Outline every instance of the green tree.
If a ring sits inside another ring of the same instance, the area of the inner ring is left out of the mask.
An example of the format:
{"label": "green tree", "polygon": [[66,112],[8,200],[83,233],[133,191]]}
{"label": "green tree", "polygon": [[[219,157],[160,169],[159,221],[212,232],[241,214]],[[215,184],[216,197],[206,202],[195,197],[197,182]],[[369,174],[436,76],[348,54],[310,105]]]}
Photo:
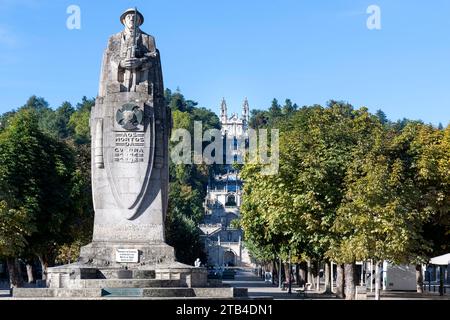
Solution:
{"label": "green tree", "polygon": [[[433,153],[411,150],[416,133],[407,131],[409,127],[423,125],[406,120],[400,127],[396,124],[383,126],[378,116],[371,115],[366,108],[355,110],[345,102],[330,101],[327,108],[316,106],[302,108],[291,116],[283,118],[275,124],[280,130],[280,173],[276,176],[268,177],[260,174],[260,165],[245,165],[242,173],[245,181],[242,224],[250,247],[271,248],[283,255],[290,248],[298,258],[326,262],[331,259],[339,264],[346,264],[347,298],[352,299],[354,294],[354,284],[353,275],[355,262],[372,258],[400,263],[417,261],[419,251],[427,251],[429,247],[421,228],[430,215],[430,206],[439,198],[427,189],[432,185],[443,185],[434,181],[419,185],[418,156]],[[440,190],[441,199],[448,191]],[[422,195],[430,198],[424,202]],[[440,168],[435,162],[433,168]]]}
{"label": "green tree", "polygon": [[63,114],[67,115],[71,114],[67,128],[68,138],[65,143],[74,151],[75,157],[75,168],[72,181],[73,182],[71,196],[73,200],[73,210],[71,211],[70,222],[65,230],[66,234],[66,241],[57,245],[57,253],[56,262],[62,264],[69,263],[75,261],[78,257],[81,246],[88,244],[91,241],[94,218],[94,212],[92,200],[91,173],[91,156],[90,133],[89,124],[90,112],[95,103],[95,99],[88,99],[84,96],[81,102],[77,104],[76,112],[71,112],[70,108]]}
{"label": "green tree", "polygon": [[0,132],[1,132],[9,125],[11,120],[15,114],[17,112],[15,111],[10,111],[5,113],[1,115],[0,116]]}
{"label": "green tree", "polygon": [[245,165],[242,174],[244,181],[244,203],[241,209],[243,216],[242,224],[248,241],[258,246],[273,246],[279,255],[286,256],[289,248],[299,261],[306,260],[325,261],[325,253],[333,236],[329,230],[332,225],[333,218],[343,196],[341,186],[349,156],[348,150],[353,141],[353,133],[349,130],[352,126],[353,110],[351,106],[336,104],[326,109],[319,106],[303,108],[276,124],[280,131],[280,169],[278,175],[266,177],[260,174],[260,165]]}
{"label": "green tree", "polygon": [[5,258],[7,262],[10,278],[10,282],[13,287],[20,287],[22,283],[21,273],[17,258],[18,255],[24,252],[28,243],[26,239],[35,229],[32,223],[32,217],[26,208],[12,209],[6,201],[0,201],[0,257]]}
{"label": "green tree", "polygon": [[[418,262],[430,248],[430,244],[423,236],[423,226],[431,216],[432,210],[428,188],[421,181],[420,170],[417,170],[420,153],[414,146],[414,140],[417,133],[422,124],[409,122],[400,134],[378,127],[353,149],[354,159],[347,173],[345,186],[347,191],[346,196],[336,218],[334,229],[342,237],[330,248],[329,255],[337,261],[364,261],[371,258],[377,261],[377,267],[384,260],[399,264]],[[377,283],[377,289],[381,284]]]}
{"label": "green tree", "polygon": [[56,109],[55,114],[55,124],[57,133],[57,137],[60,139],[66,139],[73,135],[73,132],[69,126],[69,124],[71,117],[75,112],[75,110],[70,103],[66,101],[60,107]]}
{"label": "green tree", "polygon": [[[206,195],[206,188],[209,177],[214,168],[204,165],[190,164],[192,165],[176,165],[171,162],[169,167],[170,178],[169,209],[166,224],[166,237],[169,244],[175,247],[177,259],[182,262],[190,264],[198,257],[204,258],[204,253],[202,253],[202,244],[200,240],[200,233],[197,226],[200,223],[204,213],[203,201]],[[217,116],[207,109],[196,107],[197,103],[190,100],[186,100],[178,89],[176,93],[172,94],[170,90],[166,90],[165,95],[166,102],[172,111],[173,123],[173,130],[182,128],[189,130],[193,139],[194,127],[194,121],[201,121],[204,131],[210,129],[220,129],[220,122]]]}
{"label": "green tree", "polygon": [[417,288],[418,292],[422,292],[423,288],[422,264],[427,262],[429,258],[447,253],[450,248],[450,219],[448,214],[450,207],[450,188],[448,174],[450,171],[450,149],[449,128],[442,130],[429,125],[416,124],[412,123],[406,127],[402,135],[411,142],[410,152],[414,157],[414,169],[417,173],[415,180],[415,184],[420,191],[421,196],[417,198],[416,209],[429,213],[430,218],[423,226],[422,235],[429,243],[431,247],[417,247],[414,253],[417,257],[413,262],[417,263],[416,268]]}
{"label": "green tree", "polygon": [[27,100],[26,104],[19,108],[19,111],[26,109],[32,110],[36,114],[39,127],[40,130],[48,134],[56,136],[57,135],[56,122],[56,118],[55,113],[49,106],[48,102],[44,98],[33,95]]}
{"label": "green tree", "polygon": [[290,99],[286,99],[285,104],[282,109],[282,112],[284,115],[289,114],[295,111],[298,107],[295,103],[294,105]]}
{"label": "green tree", "polygon": [[[19,212],[25,217],[29,227],[24,229],[24,237],[27,243],[25,255],[32,253],[39,257],[44,265],[51,260],[52,252],[56,243],[66,241],[65,226],[71,224],[69,218],[74,204],[71,197],[73,174],[73,152],[68,147],[51,136],[41,131],[39,127],[39,114],[33,108],[23,108],[16,114],[11,123],[0,136],[0,200],[5,201],[9,212]],[[16,257],[23,252],[17,248]],[[31,233],[25,230],[34,230]]]}
{"label": "green tree", "polygon": [[278,100],[274,98],[272,102],[271,106],[268,111],[269,118],[272,123],[273,123],[279,118],[283,115],[281,106],[279,105]]}
{"label": "green tree", "polygon": [[375,115],[376,115],[379,120],[383,125],[387,123],[388,123],[388,119],[385,113],[381,110],[377,110]]}
{"label": "green tree", "polygon": [[37,172],[36,168],[40,168],[42,152],[39,145],[42,135],[39,129],[38,118],[36,110],[29,108],[24,108],[13,117],[12,116],[10,123],[0,135],[0,199],[2,203],[1,218],[3,227],[2,242],[4,246],[0,255],[7,256],[7,262],[10,273],[10,281],[13,286],[20,286],[22,281],[17,259],[27,249],[29,244],[28,237],[37,230],[35,220],[39,210],[39,182],[34,178]]}
{"label": "green tree", "polygon": [[84,144],[90,142],[90,129],[89,125],[90,115],[91,108],[95,105],[95,99],[88,99],[87,97],[83,97],[82,102],[77,104],[76,112],[71,115],[68,125],[69,129],[75,133],[74,136],[75,141],[79,144]]}
{"label": "green tree", "polygon": [[266,111],[259,110],[255,109],[252,109],[250,113],[251,113],[249,124],[250,127],[254,129],[264,128],[268,125],[269,119]]}

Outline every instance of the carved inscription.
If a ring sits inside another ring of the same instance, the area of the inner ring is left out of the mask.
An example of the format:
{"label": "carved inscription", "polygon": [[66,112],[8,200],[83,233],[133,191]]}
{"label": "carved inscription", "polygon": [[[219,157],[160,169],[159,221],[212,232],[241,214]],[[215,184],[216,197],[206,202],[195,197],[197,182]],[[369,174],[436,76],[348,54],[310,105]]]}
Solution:
{"label": "carved inscription", "polygon": [[116,249],[116,262],[123,263],[138,263],[139,261],[139,253],[137,249]]}
{"label": "carved inscription", "polygon": [[144,133],[130,132],[125,132],[121,133],[116,133],[115,137],[114,160],[115,162],[126,163],[135,163],[144,162],[144,152],[145,140]]}

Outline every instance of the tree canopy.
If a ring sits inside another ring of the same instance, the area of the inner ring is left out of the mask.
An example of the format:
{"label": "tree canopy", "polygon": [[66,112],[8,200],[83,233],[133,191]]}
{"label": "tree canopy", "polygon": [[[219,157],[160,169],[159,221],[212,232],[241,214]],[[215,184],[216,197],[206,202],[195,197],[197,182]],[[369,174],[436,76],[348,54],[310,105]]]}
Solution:
{"label": "tree canopy", "polygon": [[280,115],[278,102],[274,100],[269,111],[253,111],[250,123],[255,128],[275,128],[280,130],[280,163],[279,174],[272,176],[261,175],[261,165],[249,164],[244,165],[242,175],[245,182],[241,224],[244,229],[247,243],[254,256],[270,259],[275,255],[285,255],[288,250],[292,250],[299,260],[332,260],[338,263],[350,263],[369,259],[386,260],[396,263],[414,263],[426,261],[432,254],[438,254],[448,247],[448,204],[450,193],[448,185],[449,162],[448,133],[450,127],[441,130],[417,121],[403,120],[396,123],[390,122],[382,111],[372,114],[365,108],[355,109],[346,102],[330,101],[326,107],[316,105],[293,110]]}

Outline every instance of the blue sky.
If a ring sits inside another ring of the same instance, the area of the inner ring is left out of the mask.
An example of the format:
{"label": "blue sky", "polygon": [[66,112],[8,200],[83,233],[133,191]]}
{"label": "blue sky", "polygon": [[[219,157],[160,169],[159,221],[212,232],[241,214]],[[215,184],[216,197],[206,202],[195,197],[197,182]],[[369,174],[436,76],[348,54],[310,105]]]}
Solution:
{"label": "blue sky", "polygon": [[[76,104],[83,96],[94,97],[97,93],[102,54],[109,36],[122,30],[118,17],[125,9],[136,5],[147,19],[142,29],[156,37],[157,45],[161,52],[165,86],[175,90],[178,86],[184,95],[217,112],[222,96],[227,99],[230,111],[240,112],[243,99],[248,96],[251,108],[267,108],[274,97],[281,101],[289,97],[299,105],[324,104],[330,99],[345,100],[357,107],[366,106],[372,111],[383,109],[391,120],[402,118],[421,119],[427,122],[449,124],[450,117],[450,0],[415,1],[397,0],[270,0],[167,0],[163,1],[89,0],[0,0],[0,113],[20,107],[32,93],[43,97],[55,108],[66,100]],[[382,30],[369,30],[366,26],[368,5],[377,4],[381,9]],[[67,7],[74,4],[81,8],[81,30],[70,30],[66,28]]]}

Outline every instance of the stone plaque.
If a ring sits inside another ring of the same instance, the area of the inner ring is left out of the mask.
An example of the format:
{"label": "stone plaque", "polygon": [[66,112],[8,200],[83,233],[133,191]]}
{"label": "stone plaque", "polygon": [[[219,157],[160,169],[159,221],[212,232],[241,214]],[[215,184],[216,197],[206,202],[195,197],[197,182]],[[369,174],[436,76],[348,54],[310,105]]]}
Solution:
{"label": "stone plaque", "polygon": [[139,253],[137,249],[116,249],[116,262],[121,263],[138,263],[139,261]]}
{"label": "stone plaque", "polygon": [[115,138],[114,159],[115,162],[128,163],[135,163],[144,162],[144,150],[145,142],[144,133],[132,133],[116,133]]}

